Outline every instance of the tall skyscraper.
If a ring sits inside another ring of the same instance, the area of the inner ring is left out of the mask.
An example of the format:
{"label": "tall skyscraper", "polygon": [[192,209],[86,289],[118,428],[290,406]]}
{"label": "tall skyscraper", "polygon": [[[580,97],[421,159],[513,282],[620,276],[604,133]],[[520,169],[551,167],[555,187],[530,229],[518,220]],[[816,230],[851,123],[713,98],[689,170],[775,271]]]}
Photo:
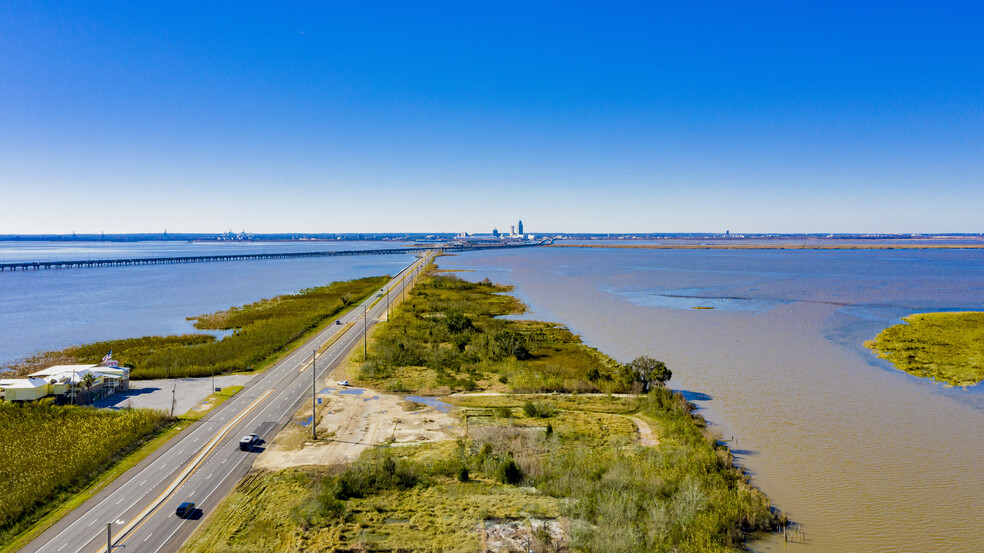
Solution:
{"label": "tall skyscraper", "polygon": [[512,225],[510,228],[510,235],[513,236],[515,235],[515,225]]}
{"label": "tall skyscraper", "polygon": [[523,224],[522,220],[519,220],[518,225],[518,233],[519,235],[523,235],[524,234],[523,229]]}

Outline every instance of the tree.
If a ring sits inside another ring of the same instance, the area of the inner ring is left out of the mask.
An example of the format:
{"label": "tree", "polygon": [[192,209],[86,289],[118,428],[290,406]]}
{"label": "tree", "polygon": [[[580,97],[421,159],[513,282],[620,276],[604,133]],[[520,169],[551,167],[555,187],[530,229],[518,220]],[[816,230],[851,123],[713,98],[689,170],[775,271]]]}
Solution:
{"label": "tree", "polygon": [[662,386],[671,379],[672,373],[666,366],[664,362],[656,360],[647,356],[640,356],[631,362],[628,367],[634,379],[643,384],[644,391],[648,391],[654,386]]}
{"label": "tree", "polygon": [[456,310],[449,310],[445,312],[445,323],[452,334],[458,334],[470,330],[473,326],[472,321],[460,311]]}
{"label": "tree", "polygon": [[97,380],[95,376],[91,372],[87,372],[80,380],[80,384],[86,392],[86,400],[89,401],[89,394],[90,390]]}

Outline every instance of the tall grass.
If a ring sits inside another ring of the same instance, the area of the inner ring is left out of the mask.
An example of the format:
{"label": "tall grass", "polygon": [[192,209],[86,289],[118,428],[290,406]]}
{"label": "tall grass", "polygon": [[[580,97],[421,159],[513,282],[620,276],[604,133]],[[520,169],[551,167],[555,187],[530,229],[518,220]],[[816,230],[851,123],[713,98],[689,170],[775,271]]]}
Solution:
{"label": "tall grass", "polygon": [[109,465],[144,439],[167,425],[171,419],[162,411],[126,409],[115,411],[81,407],[64,407],[42,404],[0,404],[0,480],[3,484],[0,496],[0,542],[5,542],[39,516],[45,504],[62,493],[70,493],[86,486]]}

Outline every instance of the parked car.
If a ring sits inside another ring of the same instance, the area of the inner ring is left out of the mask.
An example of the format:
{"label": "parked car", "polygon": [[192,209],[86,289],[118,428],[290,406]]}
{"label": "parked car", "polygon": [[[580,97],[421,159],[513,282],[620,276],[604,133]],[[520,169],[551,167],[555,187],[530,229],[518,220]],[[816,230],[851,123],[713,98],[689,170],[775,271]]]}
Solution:
{"label": "parked car", "polygon": [[349,381],[347,380],[340,380],[335,383],[339,386],[341,386],[345,387],[350,386]]}
{"label": "parked car", "polygon": [[239,443],[239,447],[241,450],[248,451],[252,449],[259,441],[259,437],[256,433],[252,433],[242,438]]}
{"label": "parked car", "polygon": [[178,507],[176,511],[176,515],[181,518],[185,518],[191,515],[195,510],[195,503],[191,502],[182,502]]}

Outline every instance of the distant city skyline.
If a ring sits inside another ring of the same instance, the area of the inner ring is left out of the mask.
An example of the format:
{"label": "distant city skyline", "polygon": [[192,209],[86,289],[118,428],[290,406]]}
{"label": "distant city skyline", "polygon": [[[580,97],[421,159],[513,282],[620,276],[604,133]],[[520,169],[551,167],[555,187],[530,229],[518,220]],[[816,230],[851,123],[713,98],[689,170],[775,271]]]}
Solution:
{"label": "distant city skyline", "polygon": [[608,6],[585,3],[288,6],[213,2],[199,6],[11,1],[0,5],[0,20],[8,22],[0,46],[0,234],[186,232],[480,232],[516,224],[520,211],[530,232],[644,233],[661,232],[807,233],[978,233],[984,231],[984,32],[984,8],[975,3],[921,6],[909,4],[797,3]]}

